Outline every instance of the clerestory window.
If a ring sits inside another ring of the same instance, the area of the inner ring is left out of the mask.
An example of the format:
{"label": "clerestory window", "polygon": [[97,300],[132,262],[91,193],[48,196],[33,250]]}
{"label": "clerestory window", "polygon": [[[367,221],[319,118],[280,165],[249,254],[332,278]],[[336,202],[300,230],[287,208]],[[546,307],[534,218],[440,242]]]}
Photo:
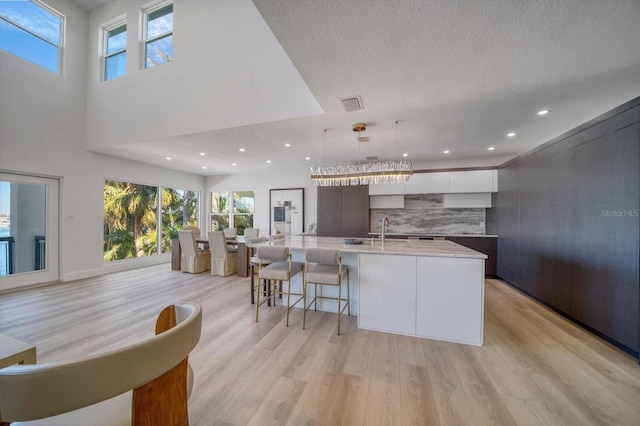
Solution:
{"label": "clerestory window", "polygon": [[33,0],[17,0],[13,1],[0,1],[0,49],[55,73],[60,73],[60,59],[63,36],[64,20],[63,16],[39,1]]}
{"label": "clerestory window", "polygon": [[117,24],[104,29],[104,80],[107,81],[123,76],[126,72],[126,53],[127,31],[127,25],[122,21]]}
{"label": "clerestory window", "polygon": [[145,14],[145,68],[149,68],[172,61],[173,55],[173,3],[165,4],[149,10]]}

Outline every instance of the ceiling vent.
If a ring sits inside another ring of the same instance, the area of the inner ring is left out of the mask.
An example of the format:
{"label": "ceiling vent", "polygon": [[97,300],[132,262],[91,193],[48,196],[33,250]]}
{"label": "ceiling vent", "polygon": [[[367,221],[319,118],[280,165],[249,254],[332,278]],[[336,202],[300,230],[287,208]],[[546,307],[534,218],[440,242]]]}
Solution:
{"label": "ceiling vent", "polygon": [[361,143],[370,142],[370,140],[368,136],[363,136],[365,137],[358,137],[357,140],[360,144]]}
{"label": "ceiling vent", "polygon": [[377,161],[378,159],[378,157],[376,156],[368,156],[364,158],[368,161]]}
{"label": "ceiling vent", "polygon": [[345,112],[350,112],[357,111],[365,109],[364,108],[361,97],[359,96],[354,96],[340,99],[340,101]]}

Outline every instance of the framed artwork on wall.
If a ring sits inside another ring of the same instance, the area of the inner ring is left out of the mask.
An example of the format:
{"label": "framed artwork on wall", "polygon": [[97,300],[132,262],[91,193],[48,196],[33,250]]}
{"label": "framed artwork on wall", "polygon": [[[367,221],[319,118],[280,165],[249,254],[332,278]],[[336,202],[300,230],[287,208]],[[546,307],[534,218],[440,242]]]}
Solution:
{"label": "framed artwork on wall", "polygon": [[289,189],[270,189],[270,235],[277,234],[283,234],[287,236],[298,235],[304,233],[304,188],[293,188]]}

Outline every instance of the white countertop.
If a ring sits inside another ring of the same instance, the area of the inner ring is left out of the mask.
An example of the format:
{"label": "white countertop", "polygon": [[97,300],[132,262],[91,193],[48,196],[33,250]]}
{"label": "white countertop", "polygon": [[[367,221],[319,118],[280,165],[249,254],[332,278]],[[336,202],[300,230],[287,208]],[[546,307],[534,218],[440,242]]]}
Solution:
{"label": "white countertop", "polygon": [[312,248],[323,248],[337,250],[343,252],[373,254],[406,255],[418,256],[468,258],[487,259],[487,255],[447,240],[386,240],[384,244],[378,240],[374,242],[370,239],[363,239],[363,244],[354,245],[344,244],[344,238],[306,236],[292,236],[282,240],[262,244],[275,246],[284,245],[293,250]]}

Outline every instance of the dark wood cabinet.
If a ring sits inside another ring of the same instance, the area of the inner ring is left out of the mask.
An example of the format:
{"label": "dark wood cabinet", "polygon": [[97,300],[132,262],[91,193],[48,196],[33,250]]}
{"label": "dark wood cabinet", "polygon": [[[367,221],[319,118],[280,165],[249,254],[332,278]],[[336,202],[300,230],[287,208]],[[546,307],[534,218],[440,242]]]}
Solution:
{"label": "dark wood cabinet", "polygon": [[487,255],[488,257],[485,262],[485,275],[495,276],[497,273],[497,238],[493,237],[457,237],[459,236],[451,237],[447,236],[445,239],[464,246]]}
{"label": "dark wood cabinet", "polygon": [[367,184],[358,186],[332,187],[318,187],[317,197],[318,213],[318,225],[317,234],[320,236],[337,237],[354,237],[367,238],[369,230],[369,197]]}
{"label": "dark wood cabinet", "polygon": [[515,160],[501,167],[498,174],[499,188],[493,214],[495,231],[498,235],[498,276],[635,355],[639,354],[640,308],[640,230],[638,214],[640,201],[640,97],[554,140],[535,152]]}

